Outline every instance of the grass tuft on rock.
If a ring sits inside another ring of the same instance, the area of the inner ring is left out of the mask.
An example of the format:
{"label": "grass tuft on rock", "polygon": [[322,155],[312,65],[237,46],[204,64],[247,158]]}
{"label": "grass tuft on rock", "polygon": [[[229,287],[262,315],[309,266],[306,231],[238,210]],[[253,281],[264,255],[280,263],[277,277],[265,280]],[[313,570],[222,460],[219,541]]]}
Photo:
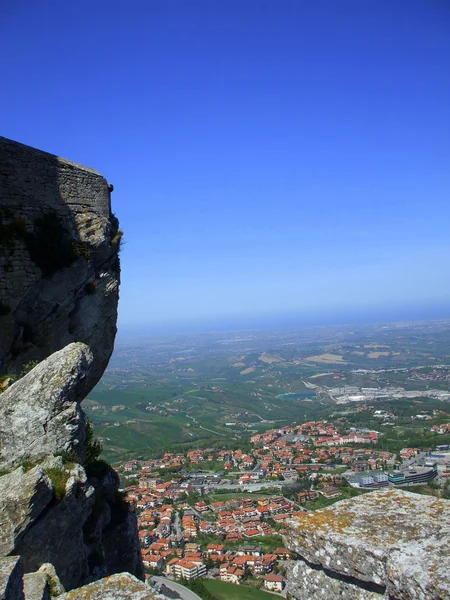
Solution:
{"label": "grass tuft on rock", "polygon": [[66,485],[68,480],[70,476],[69,472],[65,469],[55,468],[46,468],[46,473],[53,485],[54,489],[54,495],[55,499],[59,502],[64,498],[66,491]]}

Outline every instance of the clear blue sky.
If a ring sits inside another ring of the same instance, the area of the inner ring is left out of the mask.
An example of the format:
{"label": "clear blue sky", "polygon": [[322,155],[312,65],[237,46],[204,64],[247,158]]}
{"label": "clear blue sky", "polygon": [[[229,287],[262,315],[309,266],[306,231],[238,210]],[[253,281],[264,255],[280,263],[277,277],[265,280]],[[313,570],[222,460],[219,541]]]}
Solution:
{"label": "clear blue sky", "polygon": [[204,319],[208,322],[277,314],[327,314],[395,311],[398,316],[413,314],[415,306],[450,312],[450,3],[445,0],[76,0],[19,0],[0,3],[0,37],[2,44],[1,134],[96,168],[114,185],[113,206],[125,233],[119,325],[172,325]]}

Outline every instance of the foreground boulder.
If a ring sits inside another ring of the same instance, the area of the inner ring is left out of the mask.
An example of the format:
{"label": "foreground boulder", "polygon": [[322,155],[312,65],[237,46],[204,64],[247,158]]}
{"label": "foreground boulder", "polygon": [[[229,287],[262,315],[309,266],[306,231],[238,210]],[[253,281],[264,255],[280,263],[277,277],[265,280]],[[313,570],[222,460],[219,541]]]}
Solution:
{"label": "foreground boulder", "polygon": [[37,571],[39,572],[25,574],[23,580],[25,600],[50,600],[50,592],[47,578],[44,573]]}
{"label": "foreground boulder", "polygon": [[315,600],[323,597],[324,589],[332,591],[328,597],[355,599],[378,598],[386,597],[405,600],[436,600],[450,597],[450,501],[392,489],[373,492],[356,498],[339,502],[329,508],[300,515],[297,519],[289,522],[285,539],[286,545],[300,556],[301,562],[290,564],[287,588],[294,598]]}
{"label": "foreground boulder", "polygon": [[156,593],[151,588],[128,573],[121,573],[101,580],[59,596],[59,600],[81,600],[83,599],[96,600],[164,600],[166,597]]}
{"label": "foreground boulder", "polygon": [[[102,478],[87,478],[84,468],[77,464],[66,469],[60,456],[46,461],[26,473],[22,467],[0,478],[0,555],[20,555],[26,573],[44,570],[43,563],[51,563],[64,588],[69,590],[106,576],[126,570],[143,580],[144,575],[138,536],[136,517],[130,510],[118,491],[119,482],[115,472],[109,469]],[[47,569],[45,573],[52,575]]]}
{"label": "foreground boulder", "polygon": [[36,467],[26,473],[22,467],[10,474],[0,477],[0,556],[4,556],[15,552],[16,548],[29,529],[39,518],[53,500],[53,487],[50,480],[41,467]]}
{"label": "foreground boulder", "polygon": [[14,556],[0,558],[0,600],[24,600],[23,587],[23,566],[20,557]]}
{"label": "foreground boulder", "polygon": [[0,559],[0,600],[50,600],[50,598],[56,597],[61,600],[168,600],[166,596],[157,593],[144,583],[128,573],[121,573],[110,576],[66,593],[62,589],[58,581],[55,586],[55,577],[52,565],[48,565],[36,572],[24,574],[20,557],[14,556]]}
{"label": "foreground boulder", "polygon": [[80,460],[84,459],[85,420],[80,405],[86,393],[86,380],[93,361],[93,356],[87,345],[80,343],[72,343],[43,361],[22,378],[0,395],[0,470],[13,468],[26,461],[35,463],[56,452],[71,452],[77,454]]}

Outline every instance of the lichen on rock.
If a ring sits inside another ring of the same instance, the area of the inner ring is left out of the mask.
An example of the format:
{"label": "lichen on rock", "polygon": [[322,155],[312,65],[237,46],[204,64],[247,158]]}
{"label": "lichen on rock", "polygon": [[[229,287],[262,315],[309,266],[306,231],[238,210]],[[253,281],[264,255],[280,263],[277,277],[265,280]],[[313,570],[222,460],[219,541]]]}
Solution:
{"label": "lichen on rock", "polygon": [[[295,597],[321,598],[320,588],[326,585],[339,590],[353,590],[349,598],[364,598],[367,592],[407,600],[443,599],[450,597],[450,501],[394,489],[384,489],[339,502],[328,508],[303,514],[288,523],[285,544],[293,551],[297,553],[303,563],[302,567],[292,565],[287,589]],[[322,583],[314,588],[314,581]],[[308,576],[304,575],[308,567]]]}
{"label": "lichen on rock", "polygon": [[86,393],[86,382],[94,360],[92,353],[86,345],[81,343],[73,343],[41,362],[24,377],[15,383],[0,395],[0,470],[10,469],[26,461],[37,462],[56,452],[74,452],[82,462],[84,458],[85,419],[80,404]]}
{"label": "lichen on rock", "polygon": [[155,592],[151,588],[128,573],[121,573],[90,584],[76,590],[67,593],[60,596],[58,600],[160,600],[164,600],[167,598]]}

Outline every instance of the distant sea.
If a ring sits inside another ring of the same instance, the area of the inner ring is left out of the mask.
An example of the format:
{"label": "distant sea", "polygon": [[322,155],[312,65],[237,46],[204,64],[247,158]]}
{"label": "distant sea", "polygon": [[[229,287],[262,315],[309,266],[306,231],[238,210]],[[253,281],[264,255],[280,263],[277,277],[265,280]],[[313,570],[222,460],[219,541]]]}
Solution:
{"label": "distant sea", "polygon": [[429,321],[450,319],[450,303],[444,305],[428,306],[402,306],[367,309],[360,308],[340,310],[329,309],[325,310],[294,313],[234,316],[211,319],[196,320],[145,324],[129,326],[119,324],[119,331],[118,338],[124,337],[128,339],[132,338],[146,337],[150,335],[224,332],[229,331],[292,329],[316,326],[334,326],[372,324],[379,324],[410,321]]}

